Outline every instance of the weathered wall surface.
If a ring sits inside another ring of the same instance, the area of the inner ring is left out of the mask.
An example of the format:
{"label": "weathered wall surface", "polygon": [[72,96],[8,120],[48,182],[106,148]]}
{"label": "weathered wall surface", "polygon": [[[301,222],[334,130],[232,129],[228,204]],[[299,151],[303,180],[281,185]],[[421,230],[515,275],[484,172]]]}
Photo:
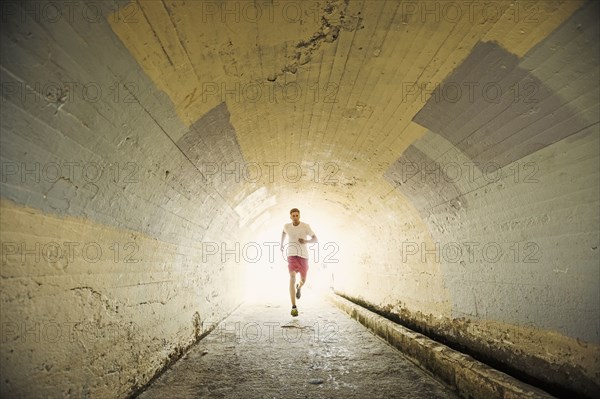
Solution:
{"label": "weathered wall surface", "polygon": [[[2,19],[2,139],[1,226],[2,255],[1,322],[2,328],[1,385],[2,397],[122,397],[143,384],[198,337],[206,326],[202,322],[222,319],[240,303],[235,291],[239,284],[239,264],[216,257],[202,258],[202,242],[230,242],[237,231],[239,217],[225,197],[231,188],[203,183],[201,170],[190,156],[190,147],[201,142],[210,162],[219,162],[240,153],[226,108],[222,105],[192,126],[193,140],[174,142],[171,137],[189,137],[191,129],[180,122],[169,99],[156,89],[115,36],[105,20],[91,24],[78,14],[71,22],[65,17],[53,22],[32,17]],[[222,131],[231,132],[224,142]]]}
{"label": "weathered wall surface", "polygon": [[[598,290],[598,187],[599,155],[598,67],[599,59],[597,9],[590,5],[582,9],[520,59],[494,43],[480,43],[438,88],[413,120],[430,130],[412,144],[386,173],[386,178],[416,206],[435,242],[432,247],[419,241],[405,245],[403,257],[408,260],[433,259],[440,264],[445,286],[450,294],[453,319],[468,320],[476,325],[476,335],[469,331],[454,339],[550,383],[588,387],[587,395],[599,390],[594,381],[600,368],[597,349],[600,342],[600,296]],[[523,360],[518,360],[509,355],[511,350],[523,353]],[[460,91],[470,87],[470,95],[460,95]],[[488,86],[487,93],[475,88]],[[463,328],[452,328],[453,334]]]}
{"label": "weathered wall surface", "polygon": [[[230,249],[286,222],[290,207],[301,207],[322,242],[338,244],[332,284],[341,293],[396,316],[413,327],[459,344],[517,372],[572,391],[595,394],[600,367],[598,241],[598,5],[578,1],[474,2],[293,1],[271,2],[156,1],[100,3],[6,2],[2,9],[0,78],[2,83],[1,140],[2,342],[2,394],[121,397],[143,384],[201,333],[204,321],[218,321],[239,303],[242,265],[232,257],[221,258],[223,245]],[[217,244],[217,252],[206,257],[206,243]]]}
{"label": "weathered wall surface", "polygon": [[[384,237],[402,237],[394,246],[381,241],[360,257],[361,266],[339,272],[336,290],[391,314],[400,315],[408,325],[465,347],[512,370],[530,375],[552,387],[565,386],[593,397],[598,391],[600,327],[598,281],[598,198],[599,142],[598,79],[597,8],[589,3],[520,58],[493,42],[479,42],[469,55],[430,94],[429,99],[412,120],[429,130],[411,143],[384,176],[415,208],[425,226],[407,217],[411,212],[392,212],[403,220],[372,220]],[[435,284],[437,274],[443,275],[441,287]],[[385,254],[395,254],[395,266]],[[418,233],[410,230],[416,224]]]}

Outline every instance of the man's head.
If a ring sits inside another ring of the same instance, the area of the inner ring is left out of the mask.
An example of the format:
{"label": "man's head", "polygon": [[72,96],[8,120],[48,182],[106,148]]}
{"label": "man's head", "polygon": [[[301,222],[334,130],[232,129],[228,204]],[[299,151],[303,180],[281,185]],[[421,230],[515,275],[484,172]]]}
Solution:
{"label": "man's head", "polygon": [[295,226],[299,224],[300,217],[300,213],[299,209],[295,208],[294,208],[290,210],[290,218]]}

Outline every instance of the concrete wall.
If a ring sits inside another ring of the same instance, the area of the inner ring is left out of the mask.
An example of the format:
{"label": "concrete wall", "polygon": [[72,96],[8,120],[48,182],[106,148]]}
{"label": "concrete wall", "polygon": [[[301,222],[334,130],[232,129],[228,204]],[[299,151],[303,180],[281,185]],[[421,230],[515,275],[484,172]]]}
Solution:
{"label": "concrete wall", "polygon": [[[65,17],[52,22],[43,19],[10,17],[2,22],[2,203],[2,312],[1,392],[8,397],[123,397],[146,382],[171,359],[177,356],[207,328],[206,322],[219,321],[238,305],[239,264],[219,258],[202,259],[202,242],[230,242],[237,233],[239,218],[233,204],[225,199],[233,188],[205,183],[190,149],[199,144],[212,155],[206,161],[219,162],[240,153],[225,107],[221,107],[190,128],[180,122],[169,99],[154,86],[112,32],[107,22],[90,23],[79,14],[71,22]],[[224,142],[222,131],[233,132]]]}
{"label": "concrete wall", "polygon": [[[598,354],[600,332],[598,278],[598,198],[599,145],[598,78],[597,9],[588,4],[520,59],[493,42],[477,44],[470,55],[437,87],[413,121],[429,129],[421,138],[413,142],[385,173],[386,179],[413,204],[431,235],[431,241],[398,225],[395,233],[404,237],[397,249],[397,267],[377,278],[391,279],[391,283],[375,282],[370,278],[340,287],[340,292],[376,305],[380,310],[402,315],[408,324],[468,348],[482,356],[556,386],[569,386],[590,396],[598,393],[597,374],[600,369]],[[447,314],[410,300],[414,289],[429,300],[445,292],[451,311]],[[443,290],[415,274],[436,275],[431,265],[439,266]],[[373,284],[379,287],[377,296],[371,292]],[[376,273],[371,266],[368,274]]]}
{"label": "concrete wall", "polygon": [[232,257],[207,256],[206,245],[212,243],[231,248],[272,230],[275,241],[291,207],[300,207],[322,242],[337,244],[337,263],[315,262],[315,270],[328,266],[337,292],[400,319],[405,324],[482,355],[487,360],[555,389],[595,395],[600,367],[598,243],[598,6],[591,2],[494,2],[450,9],[447,2],[382,2],[333,0],[320,3],[287,1],[264,5],[244,1],[200,2],[9,2],[2,6],[0,79],[2,83],[1,139],[2,342],[0,387],[3,395],[123,397],[142,385],[200,335],[207,325],[223,318],[239,303],[244,267]]}

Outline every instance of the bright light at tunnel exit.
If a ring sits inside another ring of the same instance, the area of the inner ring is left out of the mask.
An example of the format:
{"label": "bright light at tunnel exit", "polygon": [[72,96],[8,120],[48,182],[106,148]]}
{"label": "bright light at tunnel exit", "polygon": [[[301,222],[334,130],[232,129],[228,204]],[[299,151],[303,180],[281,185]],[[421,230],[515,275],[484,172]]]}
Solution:
{"label": "bright light at tunnel exit", "polygon": [[[243,258],[244,263],[243,300],[247,302],[263,302],[282,304],[290,303],[289,288],[289,275],[286,256],[281,253],[279,245],[284,224],[291,223],[289,216],[289,209],[281,209],[271,209],[261,226],[249,234],[246,243],[252,242],[252,247]],[[308,296],[312,294],[320,295],[333,287],[333,272],[343,261],[345,257],[344,244],[347,240],[348,231],[343,229],[334,213],[321,209],[301,209],[301,222],[308,223],[318,238],[318,243],[308,244],[309,254],[309,266],[304,293]],[[296,282],[301,281],[299,272],[296,276]]]}

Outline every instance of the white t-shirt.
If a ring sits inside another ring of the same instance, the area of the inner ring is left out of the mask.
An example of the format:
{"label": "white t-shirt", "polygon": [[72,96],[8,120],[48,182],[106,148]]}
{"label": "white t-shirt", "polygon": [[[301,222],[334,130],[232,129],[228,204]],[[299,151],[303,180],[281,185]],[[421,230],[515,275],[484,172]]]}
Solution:
{"label": "white t-shirt", "polygon": [[313,235],[315,235],[310,226],[306,223],[300,222],[298,226],[294,226],[292,222],[284,225],[283,231],[288,235],[288,243],[283,245],[286,250],[287,256],[299,256],[307,259],[309,258],[308,254],[307,243],[300,244],[298,240],[300,238],[307,239],[311,239]]}

